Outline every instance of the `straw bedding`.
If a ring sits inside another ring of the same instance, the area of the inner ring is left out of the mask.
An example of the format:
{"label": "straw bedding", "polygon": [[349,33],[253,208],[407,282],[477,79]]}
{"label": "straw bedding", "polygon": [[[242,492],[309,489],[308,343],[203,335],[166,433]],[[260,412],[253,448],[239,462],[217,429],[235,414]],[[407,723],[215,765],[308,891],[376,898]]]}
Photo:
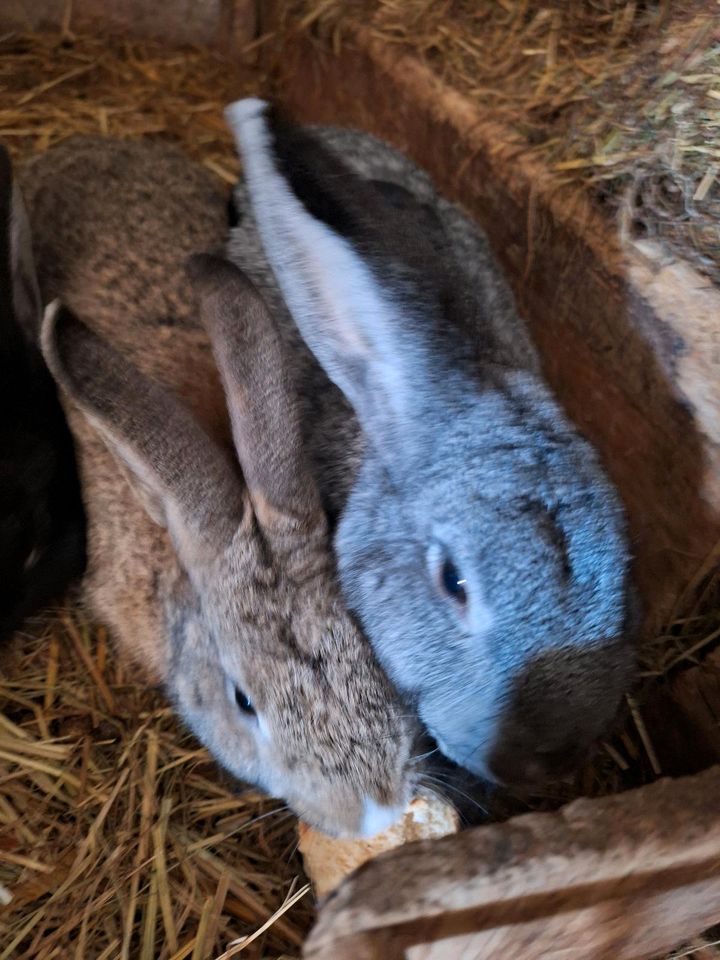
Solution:
{"label": "straw bedding", "polygon": [[[296,850],[295,823],[279,802],[237,790],[175,721],[165,700],[122,671],[103,628],[90,626],[77,606],[71,604],[17,635],[0,660],[0,902],[0,960],[68,958],[190,960],[237,955],[254,959],[296,957],[314,913]],[[263,91],[267,81],[259,76],[237,76],[215,55],[197,50],[173,51],[154,45],[55,35],[0,37],[0,136],[18,162],[76,132],[174,139],[225,182],[232,183],[239,169],[220,108],[242,92]],[[643,679],[624,728],[571,785],[563,785],[533,803],[550,807],[580,792],[596,796],[649,781],[661,773],[654,749],[666,727],[644,723],[644,704],[656,686],[681,665],[696,662],[720,637],[720,549],[707,563],[678,602],[671,625],[643,651]],[[425,25],[438,36],[436,58],[447,56],[440,20]],[[677,956],[709,957],[711,949],[697,942]],[[390,24],[400,7],[388,0],[381,11]],[[497,4],[511,16],[513,3]]]}
{"label": "straw bedding", "polygon": [[716,178],[720,165],[720,20],[715,3],[702,0],[584,0],[540,4],[531,0],[339,0],[289,0],[285,29],[311,31],[339,49],[352,35],[347,26],[356,21],[385,42],[418,55],[450,85],[478,103],[484,113],[501,119],[518,144],[546,162],[558,182],[584,183],[597,200],[619,218],[621,228],[632,235],[658,237],[716,282],[720,282],[720,187]]}
{"label": "straw bedding", "polygon": [[[0,701],[0,898],[9,902],[0,912],[0,958],[56,958],[204,958],[224,955],[223,946],[259,928],[294,895],[308,892],[294,856],[296,840],[291,819],[281,804],[253,793],[238,796],[205,754],[180,728],[164,700],[123,675],[101,629],[89,631],[78,612],[63,613],[33,634],[21,635],[3,656]],[[275,921],[267,934],[245,948],[243,957],[295,956],[311,918],[309,897]]]}

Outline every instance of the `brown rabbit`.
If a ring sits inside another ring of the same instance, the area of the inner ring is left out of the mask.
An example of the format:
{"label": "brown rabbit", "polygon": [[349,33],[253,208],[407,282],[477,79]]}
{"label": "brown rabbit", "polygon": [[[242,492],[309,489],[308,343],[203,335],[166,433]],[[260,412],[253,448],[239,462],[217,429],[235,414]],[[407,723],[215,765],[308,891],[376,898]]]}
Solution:
{"label": "brown rabbit", "polygon": [[120,648],[146,670],[149,680],[163,681],[179,712],[225,768],[285,799],[301,817],[338,835],[371,835],[394,821],[409,798],[415,774],[410,753],[414,730],[339,595],[320,496],[303,462],[297,416],[280,337],[258,293],[235,267],[211,255],[195,257],[186,276],[184,265],[190,253],[221,247],[227,227],[225,200],[208,174],[168,146],[76,138],[38,159],[27,172],[25,188],[33,224],[40,281],[48,307],[42,330],[42,350],[61,391],[79,453],[89,531],[86,594],[93,612],[111,627]]}

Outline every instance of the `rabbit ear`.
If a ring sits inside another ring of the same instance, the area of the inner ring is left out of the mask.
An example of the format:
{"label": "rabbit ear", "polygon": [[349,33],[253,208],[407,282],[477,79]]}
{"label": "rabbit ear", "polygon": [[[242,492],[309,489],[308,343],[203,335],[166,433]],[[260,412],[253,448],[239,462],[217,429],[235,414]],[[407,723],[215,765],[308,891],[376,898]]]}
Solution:
{"label": "rabbit ear", "polygon": [[262,527],[271,532],[306,534],[325,522],[317,488],[305,466],[296,400],[280,334],[261,296],[239,269],[225,259],[208,255],[197,255],[188,260],[187,271],[198,296],[201,319],[210,336],[226,394],[236,449],[256,515]]}
{"label": "rabbit ear", "polygon": [[228,460],[179,401],[141,373],[69,311],[55,301],[46,309],[41,338],[43,354],[56,380],[104,440],[111,452],[126,466],[134,481],[134,486],[152,518],[168,528],[184,563],[199,562],[230,542],[242,518],[243,507],[241,489]]}
{"label": "rabbit ear", "polygon": [[[416,415],[424,384],[428,383],[429,350],[414,328],[413,315],[434,309],[432,285],[423,278],[419,263],[422,258],[432,259],[423,231],[413,219],[400,216],[376,185],[351,173],[339,160],[304,131],[281,122],[262,100],[247,99],[230,106],[226,113],[241,152],[247,184],[264,249],[298,329],[332,380],[343,390],[370,436],[377,437],[379,423],[388,426]],[[402,250],[409,251],[412,260],[396,255]]]}
{"label": "rabbit ear", "polygon": [[[29,342],[36,342],[41,318],[41,303],[32,250],[31,234],[27,215],[19,187],[15,181],[10,157],[5,148],[0,145],[0,323],[4,342],[21,331]],[[11,335],[11,328],[18,332]]]}

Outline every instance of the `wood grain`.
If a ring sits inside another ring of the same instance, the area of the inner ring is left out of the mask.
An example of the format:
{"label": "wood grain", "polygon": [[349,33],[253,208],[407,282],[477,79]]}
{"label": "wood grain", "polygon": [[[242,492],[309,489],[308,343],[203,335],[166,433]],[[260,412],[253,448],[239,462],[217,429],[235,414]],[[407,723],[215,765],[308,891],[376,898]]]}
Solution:
{"label": "wood grain", "polygon": [[163,0],[159,4],[143,0],[115,0],[111,3],[100,0],[4,0],[0,7],[0,28],[32,31],[44,29],[55,30],[64,26],[75,32],[86,31],[163,40],[171,44],[187,44],[216,46],[228,53],[236,53],[257,36],[257,0]]}
{"label": "wood grain", "polygon": [[557,813],[523,815],[503,824],[486,826],[438,840],[409,844],[365,864],[326,904],[302,954],[308,960],[481,960],[558,958],[564,960],[640,960],[661,955],[720,919],[720,769],[715,768],[691,779],[661,781],[651,786],[609,798],[576,801]]}

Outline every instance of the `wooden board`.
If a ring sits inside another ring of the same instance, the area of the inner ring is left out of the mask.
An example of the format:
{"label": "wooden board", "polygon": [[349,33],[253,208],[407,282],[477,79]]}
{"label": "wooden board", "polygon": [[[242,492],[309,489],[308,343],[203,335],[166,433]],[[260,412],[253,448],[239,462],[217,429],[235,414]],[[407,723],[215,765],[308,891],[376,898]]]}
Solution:
{"label": "wooden board", "polygon": [[217,46],[229,53],[236,53],[257,36],[257,0],[165,0],[155,3],[144,0],[114,0],[110,3],[98,0],[3,0],[0,11],[0,28],[30,31],[65,27],[73,31],[88,31],[165,40],[170,44],[201,44]]}
{"label": "wooden board", "polygon": [[[569,413],[601,451],[628,507],[639,579],[648,612],[647,628],[652,631],[667,614],[677,593],[720,536],[720,293],[686,264],[669,261],[661,248],[646,243],[622,247],[616,231],[578,188],[560,187],[521,141],[481,108],[447,86],[414,56],[385,45],[362,26],[347,22],[342,32],[347,43],[337,56],[303,34],[294,33],[276,58],[279,95],[298,120],[355,125],[393,142],[429,171],[444,194],[458,200],[484,226],[506,271],[541,352],[548,379]],[[273,30],[272,4],[263,5],[263,30]]]}
{"label": "wooden board", "polygon": [[557,813],[523,815],[506,823],[482,827],[443,839],[406,845],[362,866],[326,903],[302,954],[306,960],[542,960],[638,960],[660,956],[720,920],[720,767],[695,777],[659,783],[615,797],[576,801]]}

